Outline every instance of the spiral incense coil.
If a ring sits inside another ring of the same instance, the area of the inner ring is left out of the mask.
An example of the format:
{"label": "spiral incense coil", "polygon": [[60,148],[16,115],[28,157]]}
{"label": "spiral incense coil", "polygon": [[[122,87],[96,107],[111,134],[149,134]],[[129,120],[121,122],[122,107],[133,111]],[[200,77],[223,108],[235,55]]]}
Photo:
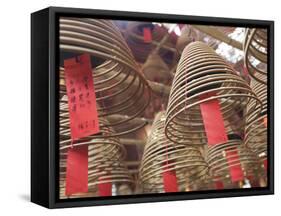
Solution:
{"label": "spiral incense coil", "polygon": [[[166,171],[175,171],[176,173],[178,186],[179,190],[185,190],[186,186],[193,188],[192,187],[205,179],[208,173],[208,167],[201,154],[199,148],[180,144],[173,143],[166,139],[164,132],[164,125],[165,117],[164,112],[160,112],[155,118],[152,126],[151,133],[148,138],[147,142],[145,146],[140,168],[140,180],[143,187],[144,192],[163,192],[164,188],[163,183],[163,179],[162,174]],[[167,160],[169,162],[167,165]]]}
{"label": "spiral incense coil", "polygon": [[[231,181],[230,167],[241,166],[242,171],[245,178],[251,176],[257,178],[263,175],[261,171],[261,165],[258,159],[254,153],[246,148],[241,144],[241,140],[237,139],[230,139],[229,141],[223,144],[219,144],[211,146],[208,146],[207,159],[210,169],[210,171],[215,180],[226,181]],[[227,156],[228,153],[232,153],[237,152],[238,157],[233,155]]]}
{"label": "spiral incense coil", "polygon": [[[106,139],[94,139],[88,146],[88,152],[89,156],[88,161],[88,192],[81,194],[74,194],[73,198],[78,195],[80,197],[94,196],[98,196],[98,184],[109,183],[116,186],[118,188],[125,185],[132,190],[134,186],[134,181],[128,170],[124,164],[122,157],[119,153],[120,149],[116,148],[121,143],[111,143]],[[66,151],[62,150],[61,152],[60,167],[61,190],[60,191],[62,197],[65,193],[65,186],[66,164]]]}
{"label": "spiral incense coil", "polygon": [[[75,194],[80,196],[78,197],[91,196],[98,196],[98,184],[109,183],[116,186],[118,188],[125,185],[131,190],[134,186],[134,181],[123,161],[122,156],[119,152],[122,151],[116,147],[121,143],[113,143],[108,141],[108,139],[93,139],[88,146],[88,152],[89,156],[88,161],[88,192],[81,194]],[[65,186],[66,164],[66,151],[62,150],[61,152],[60,167],[61,190],[60,192],[63,197],[65,193]]]}
{"label": "spiral incense coil", "polygon": [[[112,144],[119,144],[116,137],[111,134],[115,134],[115,131],[110,127],[105,125],[108,125],[108,121],[105,120],[105,118],[99,118],[100,133],[99,131],[99,133],[95,135],[91,135],[84,138],[79,138],[79,142],[75,142],[71,143],[70,121],[69,117],[67,100],[64,101],[66,102],[61,102],[60,107],[60,148],[61,150],[66,149],[72,147],[83,145],[87,145],[92,144],[93,140],[93,139],[97,139],[102,138],[102,139],[107,138],[108,142]],[[119,153],[124,156],[125,151],[124,147],[122,145],[118,145],[120,146],[117,146],[119,150],[123,150]]]}
{"label": "spiral incense coil", "polygon": [[[254,79],[252,79],[250,84],[253,90],[257,95],[262,102],[262,112],[260,113],[253,113],[246,118],[245,137],[245,143],[247,147],[248,147],[258,155],[262,158],[265,158],[267,154],[267,85],[264,84]],[[264,80],[266,79],[266,76],[260,75],[260,73],[257,77]],[[252,104],[249,103],[247,109],[251,109]]]}
{"label": "spiral incense coil", "polygon": [[[144,63],[151,52],[151,51],[155,49],[156,45],[153,41],[156,42],[160,42],[164,36],[169,32],[166,28],[146,22],[129,22],[126,30],[125,35],[126,40],[134,55],[136,60],[139,62]],[[162,49],[160,49],[159,53],[161,57],[163,57],[168,54],[167,53],[175,51],[173,48],[173,42],[169,36],[169,40],[163,44]],[[151,31],[152,40],[154,40],[150,43],[144,42],[143,32],[143,28],[149,28]],[[168,58],[164,58],[166,59],[164,60],[169,62],[166,63],[170,63],[169,61],[172,61]]]}
{"label": "spiral incense coil", "polygon": [[248,71],[251,76],[252,77],[258,81],[264,84],[268,83],[267,82],[267,79],[263,79],[262,77],[267,75],[267,30],[263,29],[258,29],[252,28],[254,29],[247,29],[245,39],[243,46],[244,52],[244,61]]}
{"label": "spiral incense coil", "polygon": [[[99,135],[93,135],[82,138],[75,142],[71,144],[71,140],[69,124],[69,118],[64,115],[66,113],[60,112],[60,168],[61,196],[64,196],[65,192],[65,178],[66,170],[67,150],[68,148],[86,145],[88,146],[88,182],[89,192],[84,194],[79,194],[73,195],[82,197],[87,196],[97,196],[97,188],[98,184],[106,183],[110,183],[114,184],[118,187],[121,185],[127,184],[130,189],[133,186],[134,182],[127,169],[123,162],[126,157],[126,151],[124,147],[120,142],[118,138],[110,135],[115,133],[111,127],[105,126],[108,122],[103,118],[99,118],[100,127],[100,131]],[[62,110],[67,104],[60,105],[60,110]]]}
{"label": "spiral incense coil", "polygon": [[[238,125],[242,128],[244,123],[240,116],[246,117],[243,113],[248,103],[252,103],[254,105],[248,110],[247,115],[249,115],[253,112],[261,112],[261,102],[257,97],[248,84],[240,77],[236,73],[233,68],[226,63],[220,56],[216,54],[212,48],[201,42],[193,42],[186,47],[183,52],[180,60],[177,69],[172,85],[166,113],[165,132],[166,136],[172,141],[177,143],[195,145],[207,143],[205,131],[200,109],[200,104],[209,101],[216,99],[219,101],[220,109],[223,117],[225,128],[229,131]],[[212,95],[207,98],[206,95]]]}
{"label": "spiral incense coil", "polygon": [[[136,117],[141,116],[149,103],[151,95],[150,87],[145,79],[139,70],[138,66],[133,57],[131,52],[121,34],[117,28],[112,22],[105,20],[81,18],[60,18],[60,42],[61,56],[65,56],[82,53],[89,53],[91,56],[91,60],[95,66],[93,70],[93,76],[95,88],[96,100],[99,106],[98,113],[99,117],[108,117],[117,114],[127,115],[128,118],[120,120],[110,120],[107,126],[119,126],[125,128],[115,133],[115,135],[122,135],[133,131],[129,126],[131,121]],[[64,69],[60,68],[61,87],[60,90],[61,95],[66,94],[64,78]],[[145,123],[138,125],[135,129],[143,127]]]}
{"label": "spiral incense coil", "polygon": [[143,28],[147,28],[151,29],[152,39],[156,39],[160,40],[160,38],[161,37],[157,38],[152,34],[155,34],[153,30],[154,26],[150,23],[142,22],[144,23],[134,22],[129,22],[126,32],[125,37],[129,47],[130,47],[135,57],[135,59],[139,62],[145,62],[146,59],[155,46],[151,43],[146,43],[144,42],[143,33]]}
{"label": "spiral incense coil", "polygon": [[88,147],[88,159],[89,163],[88,168],[88,183],[89,193],[75,194],[69,197],[87,197],[98,196],[98,184],[109,183],[118,187],[125,184],[129,188],[133,188],[134,181],[130,175],[123,161],[126,157],[126,151],[124,146],[120,142],[118,138],[114,136],[115,132],[112,127],[107,126],[108,122],[104,117],[99,118],[100,129],[100,133],[96,135],[91,135],[72,143],[71,139],[69,115],[68,110],[67,97],[65,96],[60,99],[60,185],[60,191],[61,197],[65,197],[65,180],[66,170],[67,150],[72,147],[87,145]]}

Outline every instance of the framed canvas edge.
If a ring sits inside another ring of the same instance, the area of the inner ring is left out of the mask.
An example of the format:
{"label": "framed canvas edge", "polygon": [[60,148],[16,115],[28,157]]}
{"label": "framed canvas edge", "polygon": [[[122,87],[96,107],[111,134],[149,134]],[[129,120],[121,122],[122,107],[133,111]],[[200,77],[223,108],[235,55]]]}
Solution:
{"label": "framed canvas edge", "polygon": [[[49,79],[49,89],[50,93],[49,98],[49,122],[50,128],[49,138],[50,142],[49,147],[49,181],[50,185],[49,198],[49,208],[79,207],[86,206],[108,205],[121,204],[143,203],[152,202],[172,201],[217,198],[238,197],[244,196],[263,195],[274,194],[274,21],[264,20],[253,20],[247,19],[225,18],[196,16],[147,13],[120,11],[101,10],[73,8],[53,7],[49,7]],[[270,72],[268,89],[269,107],[268,111],[269,119],[268,137],[269,143],[268,147],[269,151],[268,186],[263,188],[241,189],[229,189],[214,191],[205,191],[174,193],[134,195],[99,198],[93,198],[89,200],[85,200],[82,198],[70,200],[58,199],[56,191],[57,181],[55,169],[58,158],[56,152],[57,142],[56,106],[57,98],[55,93],[57,88],[56,72],[58,61],[58,52],[57,48],[58,42],[58,27],[56,24],[56,18],[62,14],[65,15],[77,16],[75,15],[102,17],[117,19],[148,20],[161,18],[162,21],[174,22],[185,21],[206,24],[220,25],[253,26],[265,27],[269,30],[268,34],[270,39],[269,42],[270,51],[268,56],[269,60],[268,68]]]}

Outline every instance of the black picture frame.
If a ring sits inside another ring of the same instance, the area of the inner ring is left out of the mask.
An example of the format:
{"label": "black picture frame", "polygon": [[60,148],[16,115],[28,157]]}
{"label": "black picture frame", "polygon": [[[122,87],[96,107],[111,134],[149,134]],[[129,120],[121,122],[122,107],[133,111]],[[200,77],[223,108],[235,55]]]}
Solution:
{"label": "black picture frame", "polygon": [[[167,201],[199,199],[244,196],[274,194],[274,22],[272,21],[207,17],[197,16],[175,15],[118,11],[85,9],[54,7],[51,7],[32,13],[31,18],[31,201],[40,205],[50,208],[89,206],[115,204],[137,203]],[[114,197],[59,199],[58,194],[58,119],[58,87],[58,76],[56,72],[59,65],[59,33],[58,18],[61,16],[90,17],[97,18],[127,20],[150,21],[161,22],[198,24],[223,26],[255,27],[266,28],[268,31],[268,45],[269,49],[268,56],[268,151],[268,187],[258,188],[230,189],[205,191],[154,194],[128,195]]]}

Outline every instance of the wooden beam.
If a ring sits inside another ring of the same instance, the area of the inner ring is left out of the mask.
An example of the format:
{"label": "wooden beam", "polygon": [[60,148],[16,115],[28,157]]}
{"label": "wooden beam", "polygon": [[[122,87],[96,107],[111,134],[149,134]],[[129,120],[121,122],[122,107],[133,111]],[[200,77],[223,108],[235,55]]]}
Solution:
{"label": "wooden beam", "polygon": [[243,46],[240,42],[233,39],[229,37],[222,32],[218,30],[214,27],[199,25],[193,25],[193,27],[202,32],[210,36],[231,46],[240,50],[243,50]]}

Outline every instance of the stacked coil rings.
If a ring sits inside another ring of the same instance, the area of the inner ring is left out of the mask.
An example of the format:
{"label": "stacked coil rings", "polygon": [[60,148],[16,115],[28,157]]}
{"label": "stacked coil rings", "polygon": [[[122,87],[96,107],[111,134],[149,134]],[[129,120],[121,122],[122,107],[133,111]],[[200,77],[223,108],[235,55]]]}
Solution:
{"label": "stacked coil rings", "polygon": [[[253,90],[258,96],[262,102],[262,112],[260,113],[252,113],[246,120],[247,123],[245,129],[245,143],[247,147],[248,147],[256,153],[262,158],[266,157],[267,153],[267,86],[255,80],[251,80],[250,84]],[[251,109],[252,104],[249,104],[247,108],[247,109]]]}
{"label": "stacked coil rings", "polygon": [[98,184],[107,183],[109,182],[116,185],[117,187],[123,184],[128,184],[132,189],[134,182],[122,160],[126,157],[126,150],[118,138],[110,135],[115,133],[111,127],[105,126],[109,123],[103,118],[99,118],[100,129],[101,135],[93,135],[83,138],[72,144],[71,141],[69,115],[68,111],[67,98],[63,97],[60,104],[60,184],[60,193],[63,198],[64,197],[65,191],[66,160],[67,160],[67,150],[72,147],[87,145],[88,147],[88,182],[89,192],[84,194],[77,194],[73,196],[97,196]]}
{"label": "stacked coil rings", "polygon": [[264,29],[258,29],[252,28],[254,29],[248,29],[246,30],[246,34],[243,46],[244,46],[244,61],[248,71],[251,76],[259,82],[265,84],[267,83],[267,79],[263,79],[263,76],[267,76],[267,31]]}
{"label": "stacked coil rings", "polygon": [[[267,158],[267,31],[264,29],[257,29],[247,29],[244,44],[244,54],[245,64],[247,68],[252,79],[250,84],[253,90],[257,95],[262,102],[262,113],[252,113],[246,120],[247,124],[245,130],[245,142],[246,146],[252,150],[263,160]],[[251,108],[252,104],[249,104],[247,110]]]}
{"label": "stacked coil rings", "polygon": [[[241,118],[237,118],[237,115],[243,115],[247,104],[253,104],[247,112],[248,117],[252,112],[261,112],[261,102],[257,97],[248,84],[240,77],[237,74],[232,67],[227,64],[221,57],[217,55],[213,49],[201,42],[193,42],[186,47],[183,52],[173,81],[166,113],[165,132],[166,136],[172,141],[177,143],[195,145],[206,143],[206,136],[200,110],[200,103],[215,99],[219,100],[222,115],[225,122],[225,127],[228,131],[232,130],[234,126],[241,124]],[[213,94],[211,97],[203,98],[208,94]]]}
{"label": "stacked coil rings", "polygon": [[[155,42],[160,42],[163,38],[168,32],[169,31],[165,28],[157,25],[153,25],[152,23],[142,22],[129,22],[125,35],[126,40],[134,55],[136,60],[139,62],[144,63],[151,52],[151,51],[155,49],[156,45],[152,42],[146,43],[148,42],[144,42],[143,31],[144,28],[149,28],[151,31],[152,40]],[[171,64],[172,58],[165,58],[166,55],[169,55],[170,51],[174,52],[173,45],[175,42],[172,37],[169,36],[168,40],[164,43],[162,49],[159,50],[159,55],[164,59],[167,64]]]}
{"label": "stacked coil rings", "polygon": [[166,171],[175,171],[176,173],[179,190],[184,190],[187,188],[194,188],[200,185],[199,182],[206,180],[208,175],[208,167],[198,147],[189,146],[181,144],[177,144],[172,142],[166,138],[164,131],[165,113],[161,111],[155,118],[152,126],[151,133],[148,138],[147,142],[145,146],[140,168],[140,179],[144,192],[164,192],[163,179],[162,174]]}
{"label": "stacked coil rings", "polygon": [[[149,85],[141,73],[138,66],[133,57],[131,52],[121,34],[117,28],[111,21],[98,19],[78,18],[60,18],[60,45],[61,53],[90,53],[92,61],[99,60],[100,64],[93,70],[93,75],[96,97],[97,102],[100,108],[98,110],[99,117],[108,117],[117,114],[127,115],[126,119],[110,120],[105,126],[119,126],[123,129],[111,135],[122,135],[133,131],[143,127],[146,123],[142,123],[133,129],[128,127],[128,123],[136,117],[141,115],[149,104],[151,93]],[[64,82],[64,71],[62,67],[60,72],[62,83],[60,91],[62,95],[66,93]]]}
{"label": "stacked coil rings", "polygon": [[153,50],[154,46],[150,43],[145,43],[144,40],[143,36],[143,32],[142,32],[145,27],[150,29],[152,32],[152,37],[155,41],[156,40],[161,38],[156,35],[153,35],[155,31],[152,31],[153,30],[153,25],[150,23],[142,22],[144,23],[134,22],[130,22],[127,27],[125,34],[125,37],[129,47],[130,47],[134,55],[136,60],[139,62],[145,62],[150,52]]}
{"label": "stacked coil rings", "polygon": [[[211,146],[208,147],[207,160],[210,167],[210,171],[215,180],[222,181],[227,184],[232,185],[231,179],[230,172],[231,167],[240,166],[242,170],[244,178],[250,177],[255,178],[260,177],[260,162],[256,156],[253,152],[248,150],[245,146],[241,144],[243,140],[235,138],[237,139],[232,139],[225,143]],[[232,153],[237,151],[237,156],[227,156],[227,152]]]}

